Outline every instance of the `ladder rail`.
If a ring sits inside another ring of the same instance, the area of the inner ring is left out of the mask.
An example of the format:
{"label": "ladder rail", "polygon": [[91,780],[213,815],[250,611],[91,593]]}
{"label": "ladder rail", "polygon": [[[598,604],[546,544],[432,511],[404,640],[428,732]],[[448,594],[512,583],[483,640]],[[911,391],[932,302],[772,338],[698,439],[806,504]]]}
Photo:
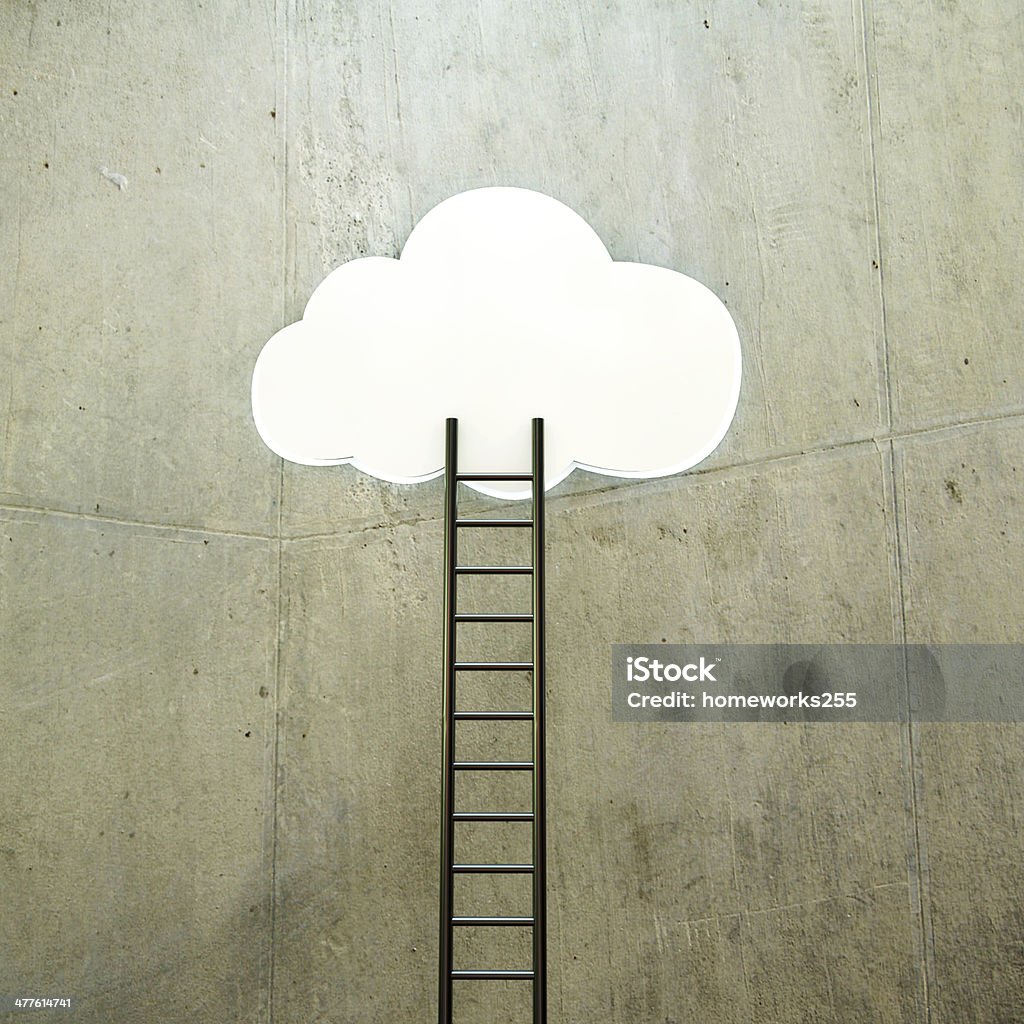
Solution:
{"label": "ladder rail", "polygon": [[452,1024],[453,957],[454,875],[453,871],[455,822],[453,805],[455,777],[454,765],[456,620],[457,519],[458,463],[457,420],[450,418],[446,422],[444,549],[445,568],[443,602],[444,610],[444,631],[443,654],[444,662],[442,748],[441,875],[439,938],[439,1024]]}
{"label": "ladder rail", "polygon": [[547,1016],[546,927],[546,819],[544,702],[545,688],[544,565],[545,536],[544,525],[544,447],[543,420],[535,417],[532,422],[532,512],[534,523],[532,534],[532,572],[533,694],[533,760],[532,787],[534,820],[533,825],[532,861],[534,866],[533,885],[533,1024],[546,1024]]}

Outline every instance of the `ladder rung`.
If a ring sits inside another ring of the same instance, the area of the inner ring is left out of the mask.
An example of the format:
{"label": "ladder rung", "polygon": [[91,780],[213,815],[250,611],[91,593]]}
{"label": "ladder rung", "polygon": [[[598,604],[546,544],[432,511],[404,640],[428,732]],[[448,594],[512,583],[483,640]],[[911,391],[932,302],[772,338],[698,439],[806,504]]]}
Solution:
{"label": "ladder rung", "polygon": [[456,980],[534,980],[534,972],[530,970],[452,970],[451,977]]}
{"label": "ladder rung", "polygon": [[454,770],[497,771],[526,771],[534,769],[534,762],[530,761],[521,762],[515,761],[457,761],[453,763]]}
{"label": "ladder rung", "polygon": [[512,874],[531,873],[535,870],[533,864],[453,864],[452,869],[453,873],[464,874]]}
{"label": "ladder rung", "polygon": [[532,712],[513,711],[501,712],[486,712],[472,711],[470,712],[455,712],[453,716],[455,720],[475,720],[479,721],[494,720],[532,720],[533,716]]}
{"label": "ladder rung", "polygon": [[457,566],[455,570],[456,574],[465,575],[530,575],[533,571],[533,566]]}
{"label": "ladder rung", "polygon": [[456,479],[461,482],[466,481],[530,481],[534,478],[532,473],[502,473],[498,472],[492,473],[477,473],[456,473]]}
{"label": "ladder rung", "polygon": [[455,812],[452,817],[454,821],[505,822],[533,821],[534,817],[533,812]]}
{"label": "ladder rung", "polygon": [[533,615],[529,613],[456,613],[453,619],[457,622],[529,622],[533,620]]}
{"label": "ladder rung", "polygon": [[529,671],[533,669],[533,662],[455,662],[453,666],[455,670],[476,671]]}
{"label": "ladder rung", "polygon": [[481,927],[500,926],[532,926],[534,922],[534,917],[452,917],[452,924],[458,926],[477,926]]}
{"label": "ladder rung", "polygon": [[494,527],[498,528],[507,527],[533,527],[533,519],[470,519],[456,519],[456,527]]}

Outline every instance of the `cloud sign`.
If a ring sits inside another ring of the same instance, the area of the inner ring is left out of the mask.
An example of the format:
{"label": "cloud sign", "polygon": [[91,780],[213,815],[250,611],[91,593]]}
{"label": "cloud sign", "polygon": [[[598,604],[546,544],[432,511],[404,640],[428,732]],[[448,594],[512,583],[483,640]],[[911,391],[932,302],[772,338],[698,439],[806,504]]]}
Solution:
{"label": "cloud sign", "polygon": [[[274,334],[258,357],[252,381],[253,414],[259,434],[272,450],[290,461],[311,465],[351,464],[374,477],[401,483],[426,481],[443,473],[445,417],[459,418],[460,471],[529,472],[531,418],[545,417],[546,487],[559,483],[576,467],[611,476],[642,478],[680,473],[708,456],[724,437],[737,405],[741,372],[740,342],[729,312],[712,292],[686,275],[651,265],[613,261],[595,232],[572,210],[550,197],[523,188],[495,187],[460,193],[435,206],[414,228],[399,259],[372,257],[353,260],[332,271],[312,294],[301,320]],[[527,498],[521,484],[474,484],[486,494]]]}

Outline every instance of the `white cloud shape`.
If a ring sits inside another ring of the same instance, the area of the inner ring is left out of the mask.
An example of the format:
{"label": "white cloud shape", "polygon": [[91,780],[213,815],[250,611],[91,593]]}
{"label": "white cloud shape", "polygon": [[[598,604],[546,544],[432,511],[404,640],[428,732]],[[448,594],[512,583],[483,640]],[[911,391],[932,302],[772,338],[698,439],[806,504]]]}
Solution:
{"label": "white cloud shape", "polygon": [[[309,465],[351,464],[375,477],[396,482],[423,482],[444,472],[444,418],[459,418],[459,471],[529,471],[531,418],[545,418],[546,487],[552,487],[577,467],[612,476],[642,478],[679,473],[706,458],[724,437],[736,409],[741,373],[740,345],[731,315],[711,291],[685,275],[656,266],[614,261],[588,223],[559,201],[530,190],[497,186],[461,193],[437,205],[415,226],[399,259],[372,257],[353,260],[332,271],[310,297],[302,320],[282,329],[268,341],[257,360],[252,383],[253,414],[259,434],[271,449],[288,460]],[[502,497],[528,497],[521,484],[474,484],[482,492]]]}

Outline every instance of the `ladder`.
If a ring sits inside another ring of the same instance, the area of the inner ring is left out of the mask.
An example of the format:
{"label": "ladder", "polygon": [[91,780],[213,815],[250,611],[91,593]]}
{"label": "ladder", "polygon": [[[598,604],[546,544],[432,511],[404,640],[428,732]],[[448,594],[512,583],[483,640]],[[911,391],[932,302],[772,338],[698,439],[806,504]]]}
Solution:
{"label": "ladder", "polygon": [[[438,1024],[452,1024],[453,982],[467,983],[490,980],[519,980],[532,982],[532,1024],[547,1024],[546,963],[546,867],[544,741],[544,512],[543,419],[532,420],[532,473],[459,473],[458,468],[458,421],[450,417],[446,422],[445,491],[445,527],[443,731]],[[475,917],[454,915],[455,876],[469,874],[532,874],[532,914],[527,917]],[[453,960],[453,929],[496,926],[532,928],[532,970],[455,967]],[[532,828],[532,859],[530,864],[475,864],[456,861],[455,822],[475,822],[482,828],[493,822],[520,822]],[[532,759],[528,761],[457,761],[457,731],[459,721],[532,721]],[[532,810],[488,812],[457,810],[456,778],[461,774],[476,771],[519,771],[532,773]],[[524,622],[532,623],[532,656],[529,662],[458,661],[458,624],[467,622],[491,623]],[[528,672],[532,678],[531,711],[457,710],[458,677],[471,671]],[[458,515],[458,484],[473,481],[530,481],[532,486],[532,519],[460,519]],[[530,612],[463,613],[458,610],[457,583],[465,575],[527,575],[533,577]],[[509,529],[523,528],[532,530],[532,564],[516,566],[460,566],[457,541],[461,530],[483,528]]]}

